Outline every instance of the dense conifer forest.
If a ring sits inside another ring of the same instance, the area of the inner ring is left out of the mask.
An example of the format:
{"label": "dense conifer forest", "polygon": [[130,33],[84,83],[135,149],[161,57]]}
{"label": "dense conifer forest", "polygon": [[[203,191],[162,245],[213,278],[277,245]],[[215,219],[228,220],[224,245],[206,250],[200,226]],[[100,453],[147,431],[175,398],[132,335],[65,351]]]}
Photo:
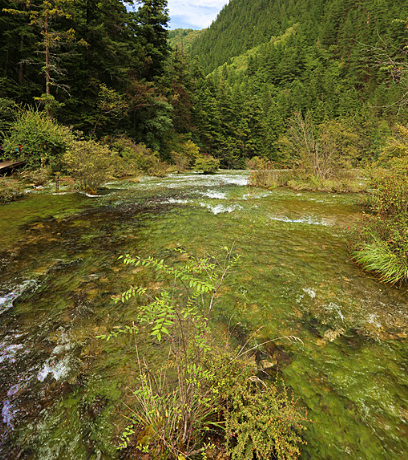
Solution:
{"label": "dense conifer forest", "polygon": [[168,39],[170,47],[174,49],[177,47],[186,51],[188,51],[192,44],[206,29],[199,30],[187,29],[182,29],[178,29],[170,30],[169,32]]}
{"label": "dense conifer forest", "polygon": [[166,26],[168,21],[168,14],[165,1],[158,0],[142,2],[138,5],[118,0],[110,0],[99,2],[77,2],[61,0],[25,2],[2,0],[0,7],[0,62],[1,74],[0,97],[3,106],[10,106],[11,101],[28,106],[46,107],[56,120],[99,138],[106,134],[125,133],[138,141],[146,141],[157,149],[164,142],[162,133],[171,123],[171,105],[168,97],[170,90],[156,82],[164,76],[169,51]]}
{"label": "dense conifer forest", "polygon": [[14,104],[43,108],[58,121],[97,139],[107,136],[125,135],[159,153],[163,160],[171,161],[171,151],[182,151],[187,140],[194,142],[204,154],[210,154],[219,159],[223,168],[243,168],[247,159],[257,155],[289,166],[295,159],[285,137],[295,113],[309,113],[314,129],[332,119],[338,122],[335,129],[347,134],[353,133],[358,150],[350,160],[354,164],[375,158],[395,123],[405,121],[406,57],[408,8],[406,2],[385,0],[378,1],[324,0],[315,1],[265,0],[247,1],[233,0],[225,6],[214,23],[203,31],[168,31],[167,2],[156,0],[140,2],[134,5],[112,0],[97,3],[61,1],[27,3],[1,0],[0,38],[2,126],[6,128]]}
{"label": "dense conifer forest", "polygon": [[[309,112],[316,126],[331,120],[337,120],[359,137],[357,160],[374,158],[394,123],[406,121],[406,111],[403,107],[406,89],[406,46],[408,42],[407,18],[408,8],[406,2],[376,1],[274,1],[262,0],[250,2],[236,0],[231,2],[221,11],[216,22],[193,42],[190,54],[197,58],[217,91],[220,117],[224,126],[221,137],[231,155],[236,158],[261,154],[283,163],[288,160],[289,150],[279,141],[287,131],[292,116],[298,112],[304,115]],[[228,121],[234,125],[234,129],[228,130]],[[233,114],[230,121],[227,113]]]}

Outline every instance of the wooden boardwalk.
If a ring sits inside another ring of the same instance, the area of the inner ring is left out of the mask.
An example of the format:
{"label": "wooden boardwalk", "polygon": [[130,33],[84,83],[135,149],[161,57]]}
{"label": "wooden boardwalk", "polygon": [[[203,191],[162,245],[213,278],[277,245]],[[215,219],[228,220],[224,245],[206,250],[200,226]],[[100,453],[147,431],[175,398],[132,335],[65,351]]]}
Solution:
{"label": "wooden boardwalk", "polygon": [[0,162],[0,175],[11,173],[17,168],[23,165],[27,162],[24,160],[17,161],[15,160],[8,160],[10,161],[6,161]]}

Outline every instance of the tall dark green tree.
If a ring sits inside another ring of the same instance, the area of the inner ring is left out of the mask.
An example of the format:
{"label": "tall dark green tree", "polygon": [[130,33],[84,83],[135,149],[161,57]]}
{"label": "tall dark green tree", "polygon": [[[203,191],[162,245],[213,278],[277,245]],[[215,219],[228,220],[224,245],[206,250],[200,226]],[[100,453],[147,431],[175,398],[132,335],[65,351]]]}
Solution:
{"label": "tall dark green tree", "polygon": [[32,96],[41,94],[42,81],[39,75],[39,58],[36,52],[38,49],[38,43],[41,39],[38,31],[30,24],[30,20],[25,2],[12,1],[6,0],[0,0],[0,96],[12,98],[17,101],[32,102]]}
{"label": "tall dark green tree", "polygon": [[143,63],[143,71],[141,77],[150,80],[162,74],[164,70],[166,58],[169,56],[170,50],[167,39],[168,37],[167,25],[169,20],[169,14],[167,6],[167,0],[136,0],[140,5],[139,9],[134,13],[134,31],[142,51]]}

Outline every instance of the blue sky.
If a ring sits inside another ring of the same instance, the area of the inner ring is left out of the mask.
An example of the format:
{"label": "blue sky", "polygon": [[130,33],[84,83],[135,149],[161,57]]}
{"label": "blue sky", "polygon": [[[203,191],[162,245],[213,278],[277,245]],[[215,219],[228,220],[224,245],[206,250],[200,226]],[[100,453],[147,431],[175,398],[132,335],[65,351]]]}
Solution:
{"label": "blue sky", "polygon": [[218,13],[229,0],[168,0],[168,5],[170,16],[170,29],[183,28],[200,29],[208,27],[216,18]]}

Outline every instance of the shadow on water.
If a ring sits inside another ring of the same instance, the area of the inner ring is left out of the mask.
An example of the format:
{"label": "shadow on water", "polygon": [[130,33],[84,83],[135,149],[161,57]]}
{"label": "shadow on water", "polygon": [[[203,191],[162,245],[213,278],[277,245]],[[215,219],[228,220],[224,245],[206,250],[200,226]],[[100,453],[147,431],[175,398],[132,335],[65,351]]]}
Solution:
{"label": "shadow on water", "polygon": [[[118,458],[113,442],[127,421],[121,416],[135,373],[131,339],[123,338],[114,343],[102,342],[95,337],[132,320],[136,312],[133,304],[115,305],[111,298],[130,285],[146,284],[153,289],[160,289],[160,280],[149,278],[145,272],[125,267],[116,259],[121,253],[152,255],[169,261],[174,260],[174,248],[180,246],[193,253],[208,253],[233,244],[242,257],[242,262],[233,275],[214,316],[221,325],[239,328],[242,337],[254,333],[257,341],[295,335],[303,342],[277,339],[258,357],[269,361],[299,397],[313,423],[308,426],[303,459],[401,459],[408,451],[407,294],[402,290],[381,285],[350,263],[347,251],[347,227],[352,226],[359,214],[358,195],[339,196],[279,189],[271,192],[247,187],[245,172],[231,172],[209,177],[189,174],[160,179],[147,178],[136,184],[126,181],[110,184],[108,191],[94,198],[75,194],[56,197],[38,194],[0,209],[0,321],[0,398],[2,402],[2,419],[0,425],[0,456],[5,458],[50,459],[79,459]],[[147,354],[153,355],[161,351],[146,338],[143,345]]]}

